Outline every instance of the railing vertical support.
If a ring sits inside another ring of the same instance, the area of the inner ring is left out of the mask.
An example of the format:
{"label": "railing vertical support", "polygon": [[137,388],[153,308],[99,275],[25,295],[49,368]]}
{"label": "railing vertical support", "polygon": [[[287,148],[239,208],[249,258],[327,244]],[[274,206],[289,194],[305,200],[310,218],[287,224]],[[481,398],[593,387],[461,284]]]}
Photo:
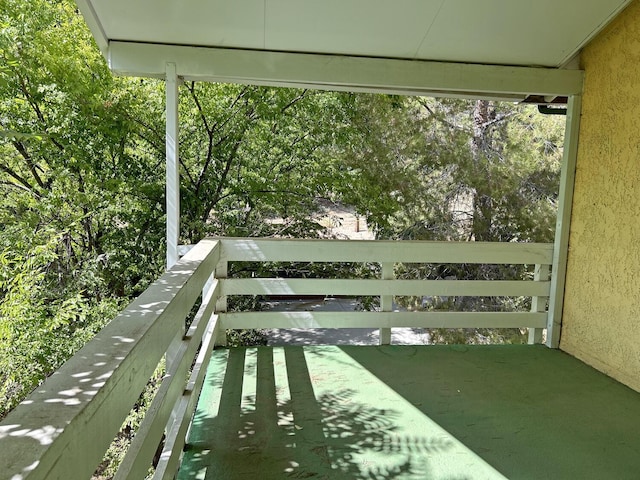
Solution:
{"label": "railing vertical support", "polygon": [[[534,281],[538,282],[542,281],[544,282],[548,281],[549,275],[549,265],[544,265],[536,264],[534,272]],[[531,312],[537,313],[538,312],[545,312],[547,308],[547,303],[548,297],[536,296],[532,298]],[[543,328],[529,328],[528,344],[538,344],[542,343],[543,332]]]}
{"label": "railing vertical support", "polygon": [[547,329],[546,345],[551,348],[558,348],[560,343],[561,325],[564,298],[569,240],[571,214],[573,199],[581,109],[581,98],[578,94],[569,97],[567,109],[564,148],[563,154],[554,245]]}
{"label": "railing vertical support", "polygon": [[[179,352],[181,346],[184,340],[185,330],[181,328],[169,347],[167,351],[166,362],[166,370],[169,371],[173,369],[173,364],[176,360],[176,356]],[[207,296],[211,288],[213,288],[215,279],[213,273],[207,281],[204,286],[202,290],[202,297],[203,301]],[[170,424],[175,420],[172,416]]]}
{"label": "railing vertical support", "polygon": [[179,82],[175,63],[166,63],[166,190],[166,255],[167,269],[171,268],[179,259],[178,249],[179,237],[180,205],[179,152],[179,125],[178,114]]}
{"label": "railing vertical support", "polygon": [[[394,278],[394,262],[382,262],[382,280],[389,280]],[[380,300],[381,312],[393,312],[393,295],[382,295]],[[379,345],[389,345],[391,342],[391,328],[380,328],[379,337]]]}
{"label": "railing vertical support", "polygon": [[[223,284],[228,275],[228,262],[221,259],[217,265],[215,271],[215,278],[222,281]],[[215,346],[226,346],[227,342],[226,335],[226,329],[219,327],[215,334],[214,343]],[[221,294],[216,301],[215,313],[222,313],[227,312],[227,295]]]}

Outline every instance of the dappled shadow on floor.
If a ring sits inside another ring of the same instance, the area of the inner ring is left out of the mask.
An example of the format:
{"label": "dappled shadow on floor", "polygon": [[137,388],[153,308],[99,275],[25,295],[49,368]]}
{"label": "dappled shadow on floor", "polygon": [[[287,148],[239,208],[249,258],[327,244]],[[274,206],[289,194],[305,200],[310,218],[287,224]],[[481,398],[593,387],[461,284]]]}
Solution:
{"label": "dappled shadow on floor", "polygon": [[236,348],[224,351],[215,351],[191,430],[179,479],[268,479],[291,478],[341,479],[417,479],[460,480],[465,478],[504,479],[500,474],[412,405],[365,370],[336,346]]}
{"label": "dappled shadow on floor", "polygon": [[501,346],[360,347],[339,347],[366,371],[413,405],[510,479],[640,479],[640,394],[589,367],[567,354],[541,346],[516,345]]}

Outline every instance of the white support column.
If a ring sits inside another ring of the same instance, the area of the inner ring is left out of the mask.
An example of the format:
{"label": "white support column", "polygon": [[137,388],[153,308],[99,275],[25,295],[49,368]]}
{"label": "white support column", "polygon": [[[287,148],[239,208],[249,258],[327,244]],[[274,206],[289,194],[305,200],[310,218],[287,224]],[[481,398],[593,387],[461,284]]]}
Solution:
{"label": "white support column", "polygon": [[573,198],[581,109],[581,98],[578,94],[569,97],[566,120],[564,147],[558,204],[558,209],[555,234],[550,296],[547,326],[547,336],[546,345],[551,348],[558,348],[560,337],[567,263],[571,213]]}
{"label": "white support column", "polygon": [[[549,265],[535,264],[534,281],[539,282],[544,282],[548,281],[549,275]],[[548,297],[536,296],[537,297],[532,297],[531,312],[535,313],[540,312],[546,312]],[[538,344],[542,343],[543,335],[543,328],[528,328],[528,344]]]}
{"label": "white support column", "polygon": [[171,268],[179,259],[178,249],[179,237],[180,209],[180,183],[179,174],[178,107],[179,91],[178,93],[179,82],[175,63],[166,63],[166,70],[166,255],[167,269]]}
{"label": "white support column", "polygon": [[[393,312],[393,295],[383,295],[380,299],[381,312]],[[382,265],[382,280],[389,280],[394,278],[394,262],[384,262]],[[389,345],[391,342],[391,328],[380,328],[379,337],[379,345]]]}

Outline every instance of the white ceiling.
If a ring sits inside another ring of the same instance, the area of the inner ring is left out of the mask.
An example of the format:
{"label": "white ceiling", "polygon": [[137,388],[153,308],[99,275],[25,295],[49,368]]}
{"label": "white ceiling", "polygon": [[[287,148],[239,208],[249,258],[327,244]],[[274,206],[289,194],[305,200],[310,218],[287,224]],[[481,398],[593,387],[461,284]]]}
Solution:
{"label": "white ceiling", "polygon": [[109,41],[118,41],[292,52],[296,52],[504,65],[561,67],[577,53],[581,47],[627,4],[628,0],[183,0],[77,0],[78,4],[101,47],[105,49]]}

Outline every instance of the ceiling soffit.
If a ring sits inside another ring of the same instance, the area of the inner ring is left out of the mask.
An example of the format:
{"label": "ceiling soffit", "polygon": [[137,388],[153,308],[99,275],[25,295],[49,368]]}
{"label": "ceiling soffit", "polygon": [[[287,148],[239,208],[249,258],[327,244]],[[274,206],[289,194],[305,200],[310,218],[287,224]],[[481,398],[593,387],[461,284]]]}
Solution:
{"label": "ceiling soffit", "polygon": [[[165,61],[183,63],[184,59],[170,58],[175,46],[183,47],[180,54],[202,59],[201,50],[212,49],[211,61],[218,60],[220,50],[228,49],[243,58],[260,59],[261,66],[273,60],[276,53],[288,54],[286,64],[301,62],[300,68],[309,64],[309,56],[317,57],[316,62],[320,67],[334,57],[362,57],[378,60],[369,64],[372,84],[384,81],[385,74],[376,73],[378,69],[398,68],[412,70],[409,62],[388,64],[389,59],[397,60],[428,61],[433,69],[437,63],[451,63],[530,67],[544,70],[562,67],[627,4],[629,0],[502,0],[404,0],[400,2],[388,0],[222,0],[193,0],[182,2],[171,0],[77,0],[78,5],[104,54],[111,60],[111,65],[115,72],[146,76],[158,76],[157,72],[144,70],[142,58],[138,69],[131,67],[133,48],[123,48],[129,44],[145,44],[145,55],[155,48],[154,58],[165,54]],[[234,75],[241,82],[271,84],[269,69],[255,69],[250,76]],[[206,77],[220,81],[233,81],[234,74],[217,75],[213,63]],[[349,78],[323,84],[328,88]],[[543,94],[544,87],[526,93]],[[217,70],[230,70],[228,62]],[[476,93],[471,86],[460,91]],[[256,57],[246,52],[264,52]],[[301,84],[293,77],[290,84]],[[427,85],[423,90],[434,89]]]}

